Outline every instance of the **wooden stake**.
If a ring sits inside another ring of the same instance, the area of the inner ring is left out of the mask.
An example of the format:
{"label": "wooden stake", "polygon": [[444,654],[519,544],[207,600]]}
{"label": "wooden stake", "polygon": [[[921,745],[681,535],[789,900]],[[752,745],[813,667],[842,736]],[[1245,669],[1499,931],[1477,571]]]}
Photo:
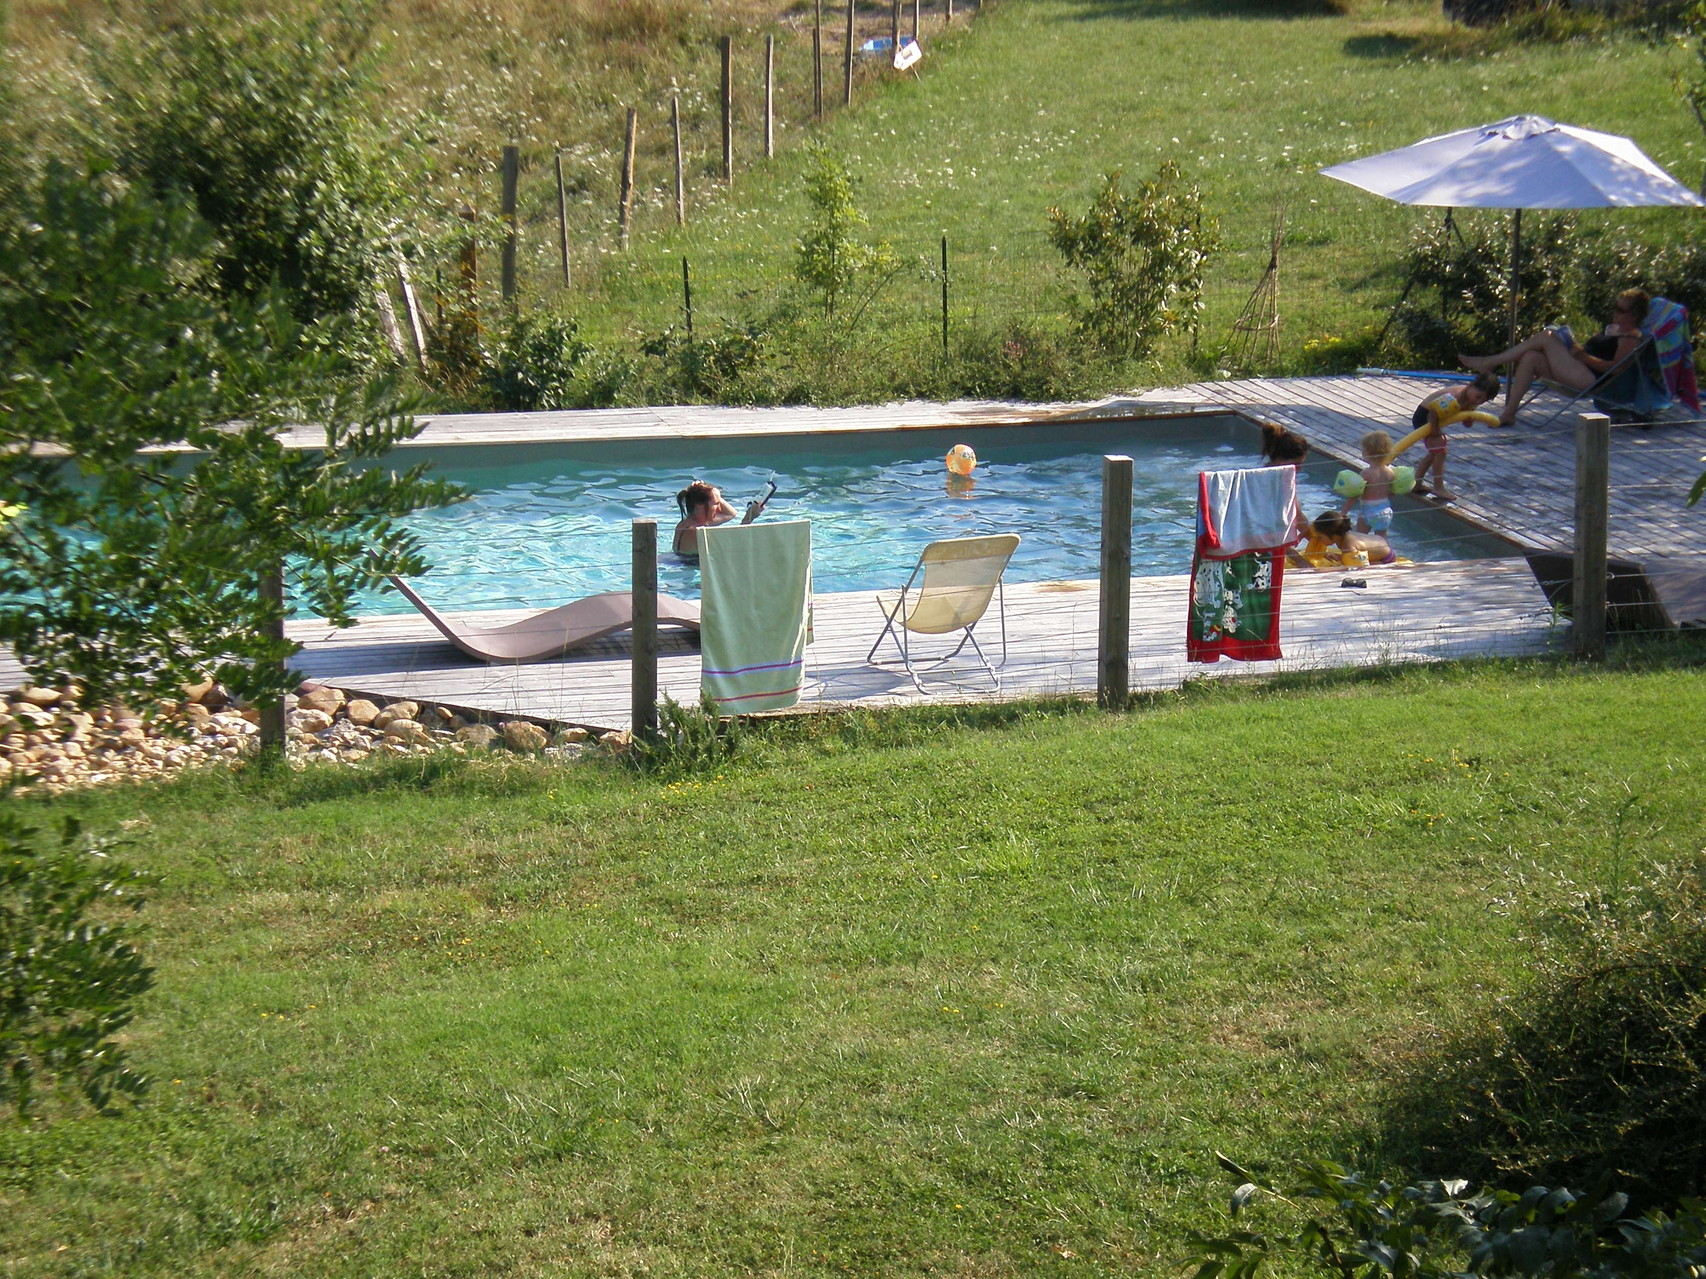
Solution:
{"label": "wooden stake", "polygon": [[566,205],[566,192],[563,174],[561,153],[559,149],[555,154],[555,169],[559,223],[562,276],[564,288],[569,288],[571,283],[570,244]]}
{"label": "wooden stake", "polygon": [[425,370],[427,357],[427,344],[418,299],[404,259],[400,258],[396,261],[399,288],[403,298],[418,369]]}
{"label": "wooden stake", "polygon": [[519,148],[514,145],[505,145],[502,154],[502,180],[501,213],[505,227],[501,263],[501,289],[503,301],[511,302],[517,293],[517,259],[518,237],[517,206],[519,171]]}
{"label": "wooden stake", "polygon": [[658,656],[657,629],[657,523],[652,520],[635,520],[632,524],[632,594],[631,731],[637,741],[655,737],[657,725]]}
{"label": "wooden stake", "polygon": [[1131,527],[1133,488],[1133,462],[1129,456],[1109,455],[1103,458],[1102,527],[1100,578],[1098,650],[1098,704],[1108,710],[1125,710],[1129,700],[1129,655],[1131,567]]}
{"label": "wooden stake", "polygon": [[1596,661],[1604,657],[1606,644],[1609,441],[1610,417],[1599,412],[1579,415],[1576,433],[1576,484],[1572,635],[1576,656]]}
{"label": "wooden stake", "polygon": [[855,43],[855,8],[856,0],[847,0],[844,55],[844,106],[851,106],[853,98],[853,74]]}
{"label": "wooden stake", "polygon": [[942,352],[945,359],[949,354],[949,279],[948,238],[944,232],[941,241],[941,330]]}
{"label": "wooden stake", "polygon": [[383,335],[394,359],[400,363],[407,357],[394,306],[389,290],[381,280],[375,296],[375,301]]}
{"label": "wooden stake", "polygon": [[813,110],[814,118],[821,118],[823,111],[823,65],[822,50],[823,0],[815,0],[813,38]]}
{"label": "wooden stake", "polygon": [[687,335],[691,338],[693,334],[693,307],[692,290],[689,259],[684,255],[682,266],[682,276],[684,303],[685,324]]}
{"label": "wooden stake", "polygon": [[722,176],[725,184],[732,186],[734,153],[733,136],[733,109],[734,105],[733,78],[732,37],[724,36],[721,41],[722,63],[721,103],[722,111]]}
{"label": "wooden stake", "polygon": [[[283,641],[285,637],[283,572],[280,566],[260,574],[258,592],[263,603],[271,607],[272,615],[267,617],[264,626],[268,638]],[[259,715],[258,734],[260,747],[263,753],[277,757],[283,755],[286,739],[286,708],[281,694],[275,702],[258,706]]]}
{"label": "wooden stake", "polygon": [[674,152],[674,168],[676,213],[678,226],[686,226],[686,209],[682,129],[679,100],[679,94],[672,98],[671,118]]}
{"label": "wooden stake", "polygon": [[620,247],[625,251],[629,245],[634,189],[634,171],[637,136],[637,108],[628,108],[626,116],[626,131],[622,166],[619,214]]}
{"label": "wooden stake", "polygon": [[912,11],[912,31],[915,42],[921,39],[921,0],[913,0]]}
{"label": "wooden stake", "polygon": [[775,153],[774,136],[774,34],[767,34],[765,40],[764,120],[764,153],[766,158],[773,158]]}
{"label": "wooden stake", "polygon": [[898,54],[900,48],[901,26],[901,8],[902,0],[892,0],[891,9],[891,46],[890,53],[891,59]]}

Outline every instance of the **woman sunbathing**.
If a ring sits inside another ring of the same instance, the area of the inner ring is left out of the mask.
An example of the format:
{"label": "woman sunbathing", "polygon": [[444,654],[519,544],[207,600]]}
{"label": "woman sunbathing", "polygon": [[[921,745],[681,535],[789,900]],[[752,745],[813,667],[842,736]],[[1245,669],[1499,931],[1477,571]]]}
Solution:
{"label": "woman sunbathing", "polygon": [[1518,408],[1536,377],[1547,378],[1579,391],[1589,389],[1604,373],[1633,353],[1642,338],[1642,325],[1650,306],[1649,294],[1639,289],[1628,289],[1617,295],[1611,324],[1584,345],[1576,345],[1567,330],[1547,329],[1504,351],[1486,356],[1459,354],[1459,363],[1478,373],[1494,373],[1505,364],[1513,365],[1499,422],[1503,426],[1514,425]]}

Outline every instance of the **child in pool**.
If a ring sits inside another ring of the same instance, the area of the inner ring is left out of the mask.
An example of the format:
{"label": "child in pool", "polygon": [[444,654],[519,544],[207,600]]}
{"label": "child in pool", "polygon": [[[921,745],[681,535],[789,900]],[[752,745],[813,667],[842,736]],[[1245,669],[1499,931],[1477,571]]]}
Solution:
{"label": "child in pool", "polygon": [[1369,564],[1390,564],[1396,562],[1397,556],[1387,540],[1379,535],[1353,531],[1349,517],[1342,511],[1328,511],[1318,515],[1311,525],[1316,538],[1336,546],[1342,555],[1363,552]]}
{"label": "child in pool", "polygon": [[[1261,421],[1260,425],[1262,433],[1261,451],[1265,466],[1290,466],[1296,469],[1301,467],[1308,458],[1309,448],[1306,438],[1276,423]],[[1294,502],[1293,518],[1295,537],[1300,539],[1308,535],[1309,523],[1303,511],[1301,500]]]}
{"label": "child in pool", "polygon": [[1425,458],[1416,469],[1415,491],[1419,494],[1430,493],[1429,476],[1432,495],[1445,502],[1455,501],[1455,496],[1446,486],[1444,473],[1448,442],[1441,421],[1459,412],[1475,409],[1499,395],[1501,389],[1499,379],[1491,373],[1480,373],[1470,382],[1457,387],[1437,390],[1422,401],[1413,414],[1412,427],[1418,429],[1425,425],[1432,427],[1424,440]]}
{"label": "child in pool", "polygon": [[1360,473],[1365,487],[1359,497],[1348,498],[1344,510],[1348,514],[1353,504],[1357,506],[1356,533],[1386,534],[1394,517],[1390,501],[1391,487],[1396,475],[1389,461],[1393,444],[1387,432],[1374,430],[1361,438],[1360,451],[1366,464]]}

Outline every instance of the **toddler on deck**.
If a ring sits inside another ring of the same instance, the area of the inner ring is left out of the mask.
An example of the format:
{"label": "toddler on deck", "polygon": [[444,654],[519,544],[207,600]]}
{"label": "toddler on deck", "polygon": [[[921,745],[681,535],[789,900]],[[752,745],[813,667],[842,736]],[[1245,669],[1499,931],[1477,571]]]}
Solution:
{"label": "toddler on deck", "polygon": [[1448,421],[1456,420],[1497,396],[1501,388],[1499,379],[1491,373],[1481,373],[1470,382],[1455,388],[1435,391],[1422,401],[1413,414],[1412,425],[1417,430],[1427,424],[1431,429],[1423,441],[1426,455],[1416,472],[1416,493],[1428,493],[1430,475],[1432,494],[1444,502],[1455,501],[1455,496],[1446,486],[1444,473],[1448,442],[1443,428]]}
{"label": "toddler on deck", "polygon": [[1356,532],[1384,534],[1389,530],[1393,517],[1390,497],[1396,473],[1389,460],[1392,449],[1391,437],[1384,431],[1372,431],[1362,438],[1360,450],[1366,464],[1361,473],[1363,487],[1360,496],[1348,498],[1344,510],[1348,514],[1352,505],[1358,505]]}

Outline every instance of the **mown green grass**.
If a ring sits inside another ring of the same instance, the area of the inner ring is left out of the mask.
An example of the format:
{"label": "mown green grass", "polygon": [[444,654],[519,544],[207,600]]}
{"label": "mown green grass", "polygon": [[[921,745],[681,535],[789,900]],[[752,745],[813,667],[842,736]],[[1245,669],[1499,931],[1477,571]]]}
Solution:
{"label": "mown green grass", "polygon": [[[1286,359],[1295,361],[1305,341],[1382,323],[1400,288],[1397,263],[1410,229],[1438,212],[1403,208],[1317,175],[1323,166],[1525,111],[1634,137],[1661,164],[1689,184],[1699,179],[1701,131],[1669,83],[1682,58],[1664,43],[1631,36],[1501,48],[1483,57],[1440,57],[1427,51],[1453,44],[1437,5],[1414,0],[1358,3],[1350,15],[1275,16],[1259,6],[1212,6],[1172,0],[1027,0],[991,6],[970,34],[931,51],[918,78],[896,80],[849,112],[836,112],[816,136],[843,156],[858,178],[872,231],[918,263],[890,289],[888,314],[860,337],[861,350],[903,343],[928,351],[941,295],[924,271],[949,236],[956,322],[1060,315],[1069,287],[1045,238],[1047,208],[1083,209],[1107,170],[1142,179],[1171,157],[1200,185],[1225,246],[1210,268],[1202,349],[1217,350],[1267,264],[1269,229],[1278,208],[1287,212],[1280,299]],[[653,218],[624,266],[616,261],[568,303],[603,334],[655,330],[680,321],[680,256],[692,257],[700,315],[760,313],[788,286],[793,240],[805,223],[800,151],[794,148],[771,163],[742,168],[734,188],[683,234]],[[1691,234],[1689,210],[1584,212],[1583,226],[1635,226],[1658,238]],[[1189,348],[1181,342],[1136,376],[1162,380],[1191,372]]]}
{"label": "mown green grass", "polygon": [[1700,850],[1706,787],[1696,741],[1706,679],[1692,668],[1614,674],[1515,666],[1283,689],[1187,692],[1118,718],[1060,709],[800,725],[761,739],[723,771],[665,781],[616,768],[441,761],[273,778],[205,776],[168,787],[14,805],[129,829],[134,859],[164,874],[145,945],[160,974],[129,1048],[159,1083],[145,1108],[117,1120],[74,1117],[0,1131],[0,1273],[170,1275],[1030,1274],[1066,1265],[1105,1274],[1166,1264],[1222,1201],[1212,1151],[1268,1167],[1303,1153],[1403,1159],[1381,1141],[1384,1082],[1453,1019],[1482,1016],[1522,979],[1524,923],[1570,887]]}

